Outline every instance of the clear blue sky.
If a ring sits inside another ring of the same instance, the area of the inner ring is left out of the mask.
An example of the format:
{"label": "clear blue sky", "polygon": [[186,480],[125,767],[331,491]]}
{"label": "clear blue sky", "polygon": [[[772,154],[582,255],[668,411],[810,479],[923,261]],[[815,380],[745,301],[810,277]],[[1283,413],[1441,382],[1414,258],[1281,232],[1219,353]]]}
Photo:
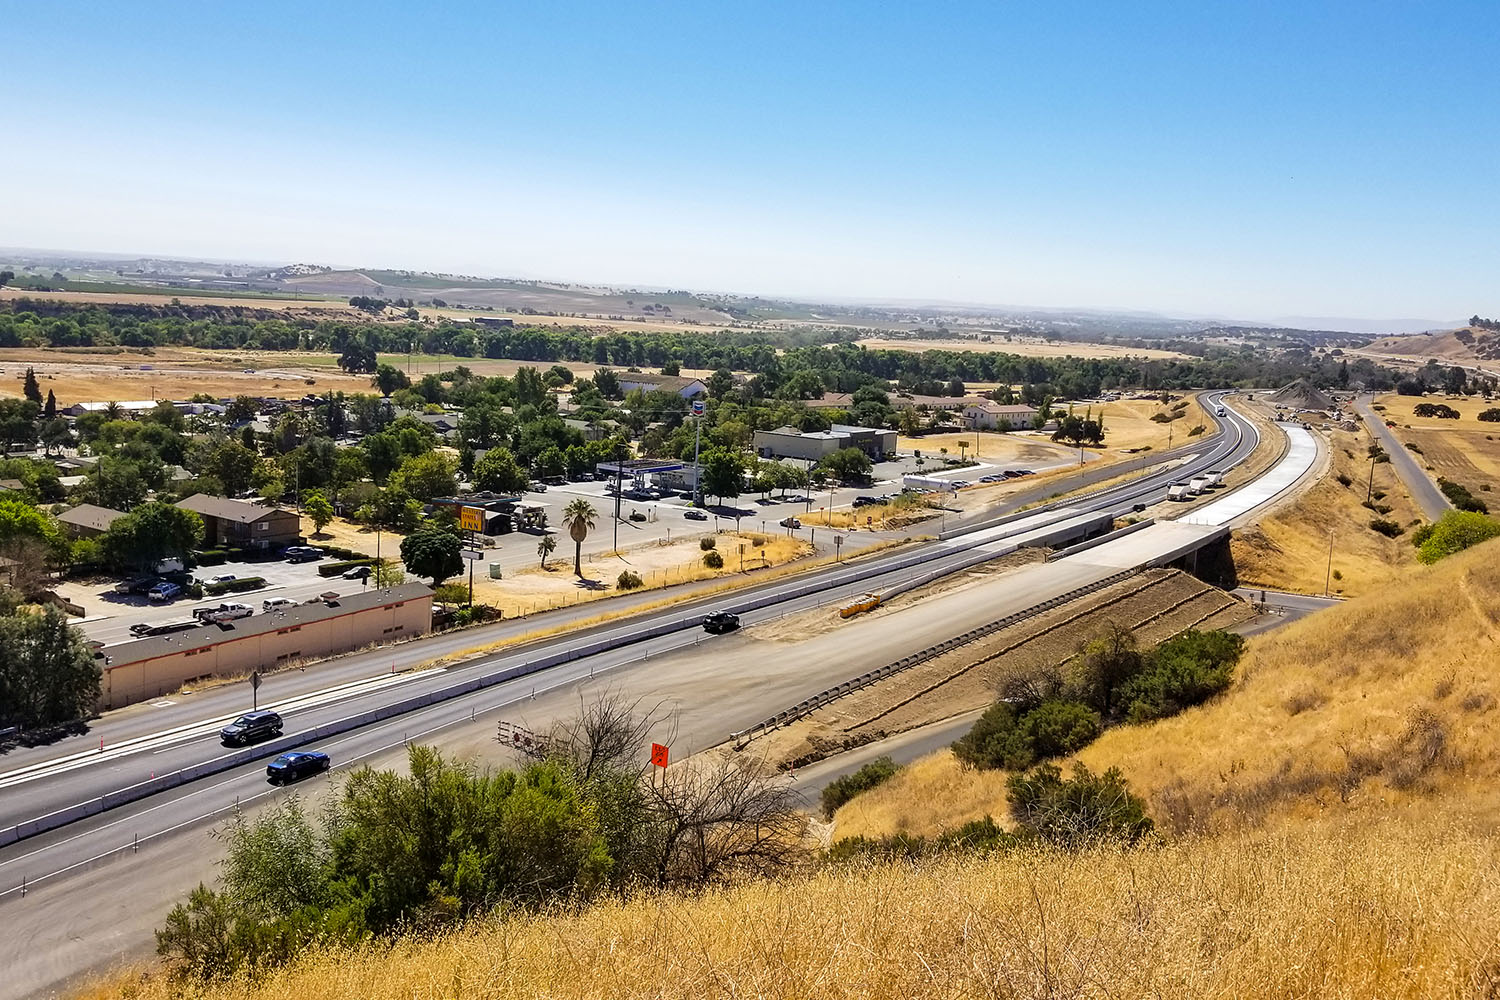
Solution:
{"label": "clear blue sky", "polygon": [[1452,318],[1500,310],[1500,2],[1338,3],[1274,0],[1255,3],[448,3],[410,7],[378,4],[43,4],[0,1],[5,136],[0,161],[0,245],[380,266],[791,295],[1142,309],[1242,317],[1307,316]]}

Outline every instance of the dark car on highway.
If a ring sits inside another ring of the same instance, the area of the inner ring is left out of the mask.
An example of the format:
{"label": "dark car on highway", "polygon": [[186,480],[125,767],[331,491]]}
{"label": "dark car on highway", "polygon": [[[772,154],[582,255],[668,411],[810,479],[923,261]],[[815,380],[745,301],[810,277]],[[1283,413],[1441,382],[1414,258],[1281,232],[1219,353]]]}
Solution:
{"label": "dark car on highway", "polygon": [[272,784],[285,784],[329,769],[330,761],[327,755],[318,751],[296,751],[283,754],[274,759],[266,768],[268,779]]}
{"label": "dark car on highway", "polygon": [[706,632],[720,634],[736,630],[740,627],[740,616],[727,612],[714,612],[705,616],[703,620],[703,627]]}
{"label": "dark car on highway", "polygon": [[221,729],[221,741],[229,745],[243,745],[281,735],[283,722],[278,713],[268,710],[249,712]]}

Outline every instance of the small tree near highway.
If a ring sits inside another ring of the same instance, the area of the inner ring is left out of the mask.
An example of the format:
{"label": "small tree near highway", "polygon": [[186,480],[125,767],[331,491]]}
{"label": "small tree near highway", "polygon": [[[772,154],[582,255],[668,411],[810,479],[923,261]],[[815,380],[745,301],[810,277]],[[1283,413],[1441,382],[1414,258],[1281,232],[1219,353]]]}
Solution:
{"label": "small tree near highway", "polygon": [[437,528],[428,527],[418,529],[405,537],[400,546],[402,560],[410,571],[418,576],[431,579],[434,589],[461,570],[463,561],[460,552],[460,542],[458,537],[450,532]]}

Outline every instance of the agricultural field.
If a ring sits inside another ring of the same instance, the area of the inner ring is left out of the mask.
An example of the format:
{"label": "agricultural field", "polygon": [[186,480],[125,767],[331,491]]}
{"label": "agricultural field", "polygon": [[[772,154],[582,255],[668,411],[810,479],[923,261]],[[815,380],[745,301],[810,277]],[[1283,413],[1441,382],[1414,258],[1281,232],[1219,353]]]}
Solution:
{"label": "agricultural field", "polygon": [[1036,338],[1017,337],[1011,340],[998,339],[988,343],[966,337],[948,340],[930,339],[870,338],[858,341],[858,345],[873,349],[902,350],[916,352],[931,350],[962,351],[1015,354],[1020,356],[1054,358],[1066,357],[1093,358],[1118,358],[1181,359],[1188,356],[1178,352],[1151,348],[1135,348],[1122,345],[1064,341],[1053,341]]}
{"label": "agricultural field", "polygon": [[[1385,410],[1376,412],[1395,425],[1391,430],[1403,444],[1414,445],[1415,458],[1435,476],[1453,480],[1478,493],[1500,489],[1500,423],[1478,421],[1477,414],[1498,404],[1468,397],[1447,398],[1386,395],[1376,400]],[[1461,413],[1457,420],[1415,416],[1411,410],[1421,402],[1445,405]]]}

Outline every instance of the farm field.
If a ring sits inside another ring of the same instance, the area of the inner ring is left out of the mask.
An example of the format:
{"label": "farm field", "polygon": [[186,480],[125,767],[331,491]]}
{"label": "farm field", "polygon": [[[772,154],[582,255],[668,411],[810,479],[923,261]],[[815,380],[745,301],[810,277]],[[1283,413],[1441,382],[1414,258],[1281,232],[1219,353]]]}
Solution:
{"label": "farm field", "polygon": [[[1496,403],[1466,397],[1450,398],[1385,395],[1375,401],[1385,409],[1376,413],[1396,425],[1391,430],[1403,444],[1414,445],[1421,451],[1414,456],[1435,476],[1453,480],[1478,493],[1500,489],[1500,423],[1478,421],[1479,412],[1496,407]],[[1411,410],[1421,402],[1440,403],[1458,411],[1461,415],[1457,420],[1415,416]]]}
{"label": "farm field", "polygon": [[985,342],[966,338],[949,340],[885,338],[868,338],[856,342],[861,346],[873,349],[884,349],[920,352],[929,350],[968,351],[991,353],[1003,353],[1034,357],[1124,358],[1181,359],[1188,356],[1172,351],[1147,348],[1135,348],[1119,345],[1064,341],[1049,341],[1031,338]]}
{"label": "farm field", "polygon": [[330,312],[344,314],[351,318],[363,315],[347,305],[347,299],[310,294],[277,296],[256,294],[232,295],[197,295],[164,288],[160,293],[145,291],[41,291],[7,286],[0,288],[0,299],[25,298],[82,304],[128,304],[165,305],[176,299],[183,305],[285,311],[307,311],[327,319]]}

